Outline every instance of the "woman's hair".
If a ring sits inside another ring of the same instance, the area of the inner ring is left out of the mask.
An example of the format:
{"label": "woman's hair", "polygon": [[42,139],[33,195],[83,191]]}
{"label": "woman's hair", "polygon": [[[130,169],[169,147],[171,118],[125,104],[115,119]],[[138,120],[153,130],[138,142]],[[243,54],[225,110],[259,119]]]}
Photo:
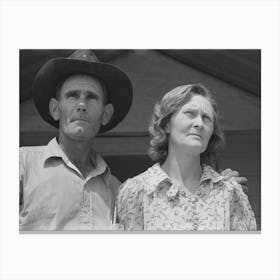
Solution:
{"label": "woman's hair", "polygon": [[168,154],[168,139],[169,137],[165,130],[166,126],[169,122],[172,115],[179,110],[195,95],[199,95],[207,98],[213,107],[214,119],[213,133],[210,139],[206,150],[200,155],[201,159],[201,164],[207,164],[218,170],[218,158],[220,153],[224,147],[224,137],[218,121],[218,112],[217,105],[211,93],[204,85],[199,83],[200,84],[192,84],[180,86],[170,91],[163,96],[162,100],[155,105],[153,115],[150,123],[149,130],[151,139],[150,142],[149,155],[151,159],[162,164],[165,160]]}

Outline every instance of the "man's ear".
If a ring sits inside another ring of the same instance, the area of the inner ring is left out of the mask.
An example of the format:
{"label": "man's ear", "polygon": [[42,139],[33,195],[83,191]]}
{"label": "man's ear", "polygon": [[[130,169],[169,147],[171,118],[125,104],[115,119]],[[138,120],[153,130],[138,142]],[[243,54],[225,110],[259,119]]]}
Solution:
{"label": "man's ear", "polygon": [[49,103],[49,110],[50,114],[56,122],[57,121],[59,120],[59,103],[57,99],[55,98],[51,98],[50,102]]}
{"label": "man's ear", "polygon": [[114,112],[114,108],[112,104],[106,104],[105,107],[102,117],[102,118],[101,122],[104,127],[110,120],[111,119]]}

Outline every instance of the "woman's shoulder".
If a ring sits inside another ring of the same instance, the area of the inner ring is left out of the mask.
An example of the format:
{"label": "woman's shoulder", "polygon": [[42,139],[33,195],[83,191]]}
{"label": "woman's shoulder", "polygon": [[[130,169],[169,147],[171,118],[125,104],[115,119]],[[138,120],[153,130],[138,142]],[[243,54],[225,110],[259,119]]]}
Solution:
{"label": "woman's shoulder", "polygon": [[242,187],[236,180],[234,177],[229,178],[225,176],[223,176],[223,178],[220,183],[220,185],[228,194],[228,198],[229,198],[231,202],[246,201],[248,200],[248,198]]}
{"label": "woman's shoulder", "polygon": [[137,175],[131,178],[128,178],[120,187],[120,193],[128,193],[132,195],[138,194],[139,192],[143,192],[144,189],[149,188],[150,185],[153,185],[158,175],[157,173],[159,169],[159,165],[157,163],[152,166],[148,168],[144,171]]}
{"label": "woman's shoulder", "polygon": [[235,178],[236,177],[232,177],[224,176],[209,165],[204,164],[203,167],[203,175],[201,176],[206,177],[203,179],[211,179],[214,183],[218,182],[216,183],[224,184],[228,186],[232,186],[239,185]]}
{"label": "woman's shoulder", "polygon": [[221,181],[224,186],[227,190],[232,192],[235,191],[239,192],[243,192],[242,186],[239,184],[235,178],[236,177],[227,178],[229,177],[223,176],[223,179]]}
{"label": "woman's shoulder", "polygon": [[143,188],[146,182],[149,175],[149,170],[150,168],[147,169],[134,177],[129,178],[123,183],[121,184],[120,188],[120,192],[126,192],[135,193],[140,191],[144,189]]}
{"label": "woman's shoulder", "polygon": [[225,189],[229,192],[243,192],[242,186],[236,181],[235,177],[229,177],[221,175],[220,173],[215,170],[210,166],[204,164],[203,175],[205,178],[206,179],[211,179],[214,185],[215,186],[220,188]]}

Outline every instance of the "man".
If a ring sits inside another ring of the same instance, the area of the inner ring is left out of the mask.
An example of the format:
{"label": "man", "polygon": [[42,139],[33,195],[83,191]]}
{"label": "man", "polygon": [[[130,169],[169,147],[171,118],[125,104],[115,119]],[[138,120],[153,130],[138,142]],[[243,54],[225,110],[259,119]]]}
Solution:
{"label": "man", "polygon": [[120,183],[111,173],[109,168],[104,161],[93,149],[93,142],[97,133],[107,131],[117,125],[125,116],[128,112],[132,102],[132,85],[127,75],[117,68],[111,65],[99,62],[96,56],[88,50],[77,50],[68,58],[58,58],[49,60],[40,70],[35,78],[33,86],[33,98],[39,113],[44,120],[59,129],[58,137],[51,140],[47,146],[20,148],[20,230],[78,230],[111,229],[115,218],[115,198]]}

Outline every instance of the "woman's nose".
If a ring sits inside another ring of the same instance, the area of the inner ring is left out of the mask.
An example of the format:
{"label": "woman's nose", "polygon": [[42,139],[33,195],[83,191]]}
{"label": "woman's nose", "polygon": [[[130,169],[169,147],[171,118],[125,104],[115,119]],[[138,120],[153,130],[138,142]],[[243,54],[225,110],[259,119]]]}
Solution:
{"label": "woman's nose", "polygon": [[196,127],[201,128],[203,125],[203,121],[201,117],[201,116],[198,115],[194,120],[194,127]]}

